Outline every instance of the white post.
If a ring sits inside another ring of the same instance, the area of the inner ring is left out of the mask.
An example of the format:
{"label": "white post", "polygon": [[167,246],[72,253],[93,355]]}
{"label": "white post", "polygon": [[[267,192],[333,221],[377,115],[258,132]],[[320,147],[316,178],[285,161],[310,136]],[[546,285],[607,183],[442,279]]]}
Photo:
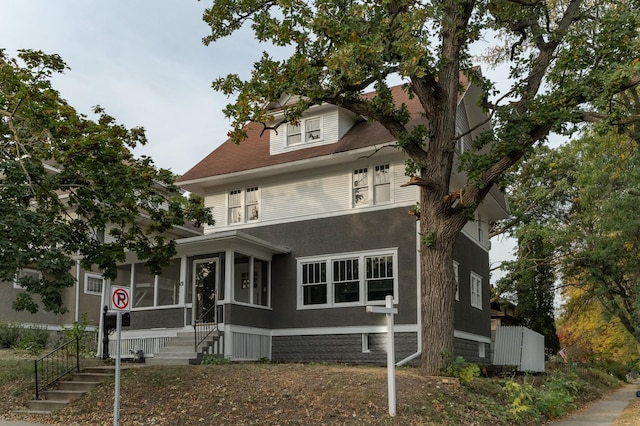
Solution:
{"label": "white post", "polygon": [[393,417],[396,415],[396,397],[395,374],[395,361],[394,328],[394,322],[393,315],[398,313],[397,308],[393,308],[393,296],[387,295],[385,299],[385,307],[371,306],[366,306],[366,312],[373,313],[382,313],[386,315],[387,327],[387,358],[388,380],[388,395],[389,415]]}
{"label": "white post", "polygon": [[388,383],[388,393],[389,413],[392,417],[396,415],[396,396],[395,373],[395,356],[394,333],[394,314],[391,310],[393,309],[393,296],[387,295],[385,299],[385,307],[390,310],[386,315],[388,340],[387,357]]}
{"label": "white post", "polygon": [[115,390],[114,405],[113,426],[119,426],[119,415],[120,383],[120,367],[121,359],[120,355],[121,345],[122,312],[118,310],[117,315],[117,330],[116,353],[115,380]]}

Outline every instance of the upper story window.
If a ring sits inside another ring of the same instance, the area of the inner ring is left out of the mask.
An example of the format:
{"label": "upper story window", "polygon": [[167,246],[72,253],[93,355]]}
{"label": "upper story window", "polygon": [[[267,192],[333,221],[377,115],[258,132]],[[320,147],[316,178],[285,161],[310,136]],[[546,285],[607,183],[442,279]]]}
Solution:
{"label": "upper story window", "polygon": [[470,284],[471,302],[471,306],[482,310],[482,277],[472,272],[470,276]]}
{"label": "upper story window", "polygon": [[346,254],[300,259],[298,261],[298,276],[299,308],[307,308],[333,307],[372,304],[383,302],[387,295],[397,296],[397,249],[387,251]]}
{"label": "upper story window", "polygon": [[391,187],[390,168],[389,164],[383,164],[368,168],[360,168],[353,171],[352,179],[353,185],[352,189],[353,193],[353,207],[373,205],[391,201]]}
{"label": "upper story window", "polygon": [[475,218],[476,222],[477,238],[480,243],[486,243],[487,239],[486,229],[485,222],[483,222],[483,220],[482,215],[477,212],[476,211]]}
{"label": "upper story window", "polygon": [[34,269],[24,268],[17,273],[13,282],[13,287],[19,289],[26,288],[20,285],[20,280],[24,279],[33,280],[39,281],[42,277],[40,271]]}
{"label": "upper story window", "polygon": [[456,289],[455,296],[455,300],[459,302],[459,263],[455,261],[454,260],[453,265],[454,274]]}
{"label": "upper story window", "polygon": [[228,224],[234,224],[251,221],[255,221],[259,219],[259,187],[250,187],[243,190],[239,189],[230,191],[228,195]]}
{"label": "upper story window", "polygon": [[321,117],[313,117],[311,118],[301,119],[299,125],[294,125],[290,123],[287,124],[287,145],[289,146],[304,143],[308,143],[320,140],[322,139],[322,122]]}
{"label": "upper story window", "polygon": [[84,287],[84,293],[89,294],[97,295],[101,295],[103,287],[104,280],[102,276],[98,274],[90,274],[85,274]]}

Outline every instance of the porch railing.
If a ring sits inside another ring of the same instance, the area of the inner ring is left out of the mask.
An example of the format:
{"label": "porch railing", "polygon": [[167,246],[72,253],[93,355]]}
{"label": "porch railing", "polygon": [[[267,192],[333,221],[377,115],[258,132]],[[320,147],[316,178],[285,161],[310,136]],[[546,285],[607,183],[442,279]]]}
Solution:
{"label": "porch railing", "polygon": [[41,358],[34,361],[35,381],[35,388],[36,400],[38,400],[41,392],[45,390],[66,375],[74,371],[80,372],[79,357],[79,337],[68,341]]}
{"label": "porch railing", "polygon": [[206,340],[213,332],[217,331],[217,324],[215,316],[216,314],[216,306],[213,306],[206,311],[198,318],[196,320],[194,324],[195,348],[195,352],[198,352],[198,348],[200,344]]}

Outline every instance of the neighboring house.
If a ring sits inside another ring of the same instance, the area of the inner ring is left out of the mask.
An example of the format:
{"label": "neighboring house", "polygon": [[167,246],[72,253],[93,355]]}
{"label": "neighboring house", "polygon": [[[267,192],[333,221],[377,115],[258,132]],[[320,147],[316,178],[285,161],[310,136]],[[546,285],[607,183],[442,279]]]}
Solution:
{"label": "neighboring house", "polygon": [[[416,358],[425,342],[421,342],[418,223],[408,212],[420,197],[416,186],[401,187],[406,181],[403,151],[387,146],[395,140],[380,124],[366,120],[332,104],[309,108],[298,125],[284,124],[271,131],[257,124],[248,125],[248,138],[239,145],[227,140],[177,181],[181,187],[204,197],[206,206],[212,207],[216,224],[205,228],[203,236],[178,240],[178,256],[161,277],[154,277],[133,256],[120,269],[114,284],[130,286],[132,297],[131,327],[123,332],[123,339],[163,339],[191,329],[193,323],[215,322],[219,330],[214,352],[233,360],[254,360],[265,357],[277,361],[334,361],[368,363],[384,363],[384,316],[367,313],[366,306],[383,304],[386,295],[393,295],[398,314],[395,319],[396,360]],[[455,352],[470,361],[489,363],[491,343],[488,223],[509,214],[505,196],[494,187],[457,240],[454,265],[459,284],[455,309]],[[459,141],[458,151],[470,150],[472,138],[487,128],[487,115],[477,106],[481,91],[469,83],[460,97],[457,116],[459,133],[474,129]],[[418,100],[409,98],[398,86],[392,90],[397,102],[405,102],[413,113],[413,123],[424,122]],[[460,186],[463,177],[453,176],[452,190]],[[275,121],[282,120],[274,108]],[[206,311],[216,312],[207,319]]]}
{"label": "neighboring house", "polygon": [[[102,319],[102,307],[107,303],[104,296],[108,289],[100,272],[86,270],[80,266],[79,256],[73,256],[76,265],[69,271],[76,279],[75,285],[64,290],[63,295],[63,303],[67,310],[65,314],[57,314],[46,312],[41,304],[39,310],[35,315],[25,311],[13,311],[12,304],[19,292],[25,291],[15,282],[0,282],[0,320],[19,324],[25,327],[34,327],[45,328],[53,332],[72,327],[74,322],[87,321],[87,330],[92,331],[99,329]],[[187,225],[181,226],[175,226],[171,232],[165,233],[168,238],[177,239],[201,235],[203,230]],[[37,276],[41,273],[37,270],[28,268],[18,271],[19,276],[26,274],[32,274]],[[108,227],[103,237],[109,242]],[[46,166],[53,173],[58,172],[54,167]],[[144,222],[145,218],[140,215],[140,221]],[[38,296],[34,296],[34,300],[38,300]],[[61,198],[66,197],[62,193]]]}

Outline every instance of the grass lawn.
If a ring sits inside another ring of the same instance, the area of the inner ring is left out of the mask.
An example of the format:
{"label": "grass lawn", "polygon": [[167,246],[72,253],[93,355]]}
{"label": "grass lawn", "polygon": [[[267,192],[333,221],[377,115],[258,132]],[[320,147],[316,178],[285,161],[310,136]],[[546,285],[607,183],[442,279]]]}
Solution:
{"label": "grass lawn", "polygon": [[[467,385],[446,384],[439,378],[421,376],[416,368],[397,368],[397,415],[393,418],[388,415],[386,369],[382,367],[329,364],[280,364],[234,363],[219,365],[185,366],[147,366],[131,368],[121,375],[120,424],[125,425],[324,425],[352,424],[361,425],[515,425],[539,424],[546,419],[535,407],[542,403],[553,404],[556,393],[543,394],[536,390],[551,386],[540,376],[523,376],[513,379],[477,378]],[[0,394],[5,396],[0,402],[0,419],[28,419],[41,423],[63,425],[113,425],[114,380],[109,379],[79,400],[50,416],[29,416],[14,410],[26,407],[26,403],[32,396],[32,377],[25,373],[33,361],[0,359]],[[603,374],[603,381],[583,382],[573,387],[582,395],[595,398],[616,385]],[[566,409],[578,406],[584,401],[577,396],[568,400],[556,401]],[[529,398],[532,392],[545,401],[536,401]]]}

